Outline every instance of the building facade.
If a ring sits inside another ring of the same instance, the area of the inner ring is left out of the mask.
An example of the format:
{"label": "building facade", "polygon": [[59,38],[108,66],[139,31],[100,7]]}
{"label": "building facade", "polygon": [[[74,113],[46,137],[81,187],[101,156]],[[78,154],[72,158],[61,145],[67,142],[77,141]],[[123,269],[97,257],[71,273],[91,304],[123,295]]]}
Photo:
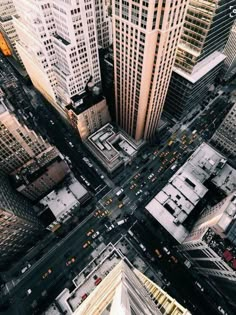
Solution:
{"label": "building facade", "polygon": [[49,314],[53,309],[55,315],[59,315],[63,312],[69,315],[101,315],[99,314],[115,315],[119,314],[134,315],[142,314],[149,315],[159,315],[164,314],[175,315],[190,315],[190,312],[145,275],[133,266],[131,262],[124,255],[120,250],[111,243],[109,243],[73,280],[74,288],[71,292],[66,287],[57,297],[47,310]]}
{"label": "building facade", "polygon": [[105,49],[109,47],[112,43],[112,28],[111,7],[111,0],[95,0],[95,16],[96,24],[97,36],[98,48],[102,48]]}
{"label": "building facade", "polygon": [[10,109],[9,103],[1,98],[0,101],[0,172],[4,173],[9,174],[23,165],[51,146],[41,137],[37,135],[34,131],[28,129],[28,127],[21,123]]}
{"label": "building facade", "polygon": [[10,267],[10,265],[20,258],[20,255],[23,255],[26,250],[33,246],[41,231],[42,227],[34,212],[32,205],[28,201],[13,190],[7,178],[0,176],[0,232],[1,236],[0,243],[0,249],[1,253],[0,262],[0,269],[5,270]]}
{"label": "building facade", "polygon": [[63,157],[55,147],[50,147],[46,150],[45,150],[40,154],[38,154],[36,159],[31,160],[15,171],[11,175],[11,176],[15,189],[30,200],[35,201],[44,196],[48,193],[64,179],[70,172],[69,166],[68,166]]}
{"label": "building facade", "polygon": [[23,65],[22,61],[16,48],[16,41],[18,41],[18,36],[15,27],[14,28],[12,17],[16,14],[16,10],[14,5],[13,0],[2,0],[0,4],[0,31],[3,35],[9,47],[10,47],[12,56]]}
{"label": "building facade", "polygon": [[[72,102],[70,105],[66,106],[66,110],[69,120],[71,124],[79,134],[81,139],[86,140],[89,136],[107,123],[111,120],[106,100],[100,93],[98,89],[99,95],[94,94],[94,91],[89,92],[85,92],[85,93],[79,96],[72,98]],[[96,92],[96,87],[94,87],[94,88]]]}
{"label": "building facade", "polygon": [[178,48],[175,64],[175,67],[183,70],[188,73],[192,73],[196,64],[216,51],[222,51],[228,39],[229,34],[233,21],[233,17],[230,16],[231,11],[230,7],[235,4],[235,0],[208,0],[204,1],[198,0],[190,0],[182,33]]}
{"label": "building facade", "polygon": [[[183,118],[190,110],[194,110],[205,98],[211,85],[214,84],[215,79],[221,68],[222,64],[222,59],[215,71],[214,76],[211,68],[205,73],[200,82],[195,81],[196,88],[192,86],[192,79],[205,63],[207,63],[214,59],[215,52],[222,52],[225,45],[228,39],[229,33],[234,20],[231,16],[231,7],[235,4],[235,0],[209,0],[205,1],[197,0],[190,0],[182,33],[178,48],[176,59],[164,109],[166,113],[177,119]],[[193,88],[197,93],[192,93]],[[197,102],[192,102],[192,99],[197,100]],[[178,84],[178,89],[176,88]]]}
{"label": "building facade", "polygon": [[208,94],[214,83],[216,78],[223,67],[224,61],[226,57],[221,53],[216,51],[207,57],[203,60],[199,62],[194,72],[190,74],[180,69],[175,68],[172,73],[169,90],[166,98],[165,109],[167,115],[173,117],[178,120],[184,118],[188,119],[188,112],[192,116],[194,115],[193,110],[199,111],[199,106]]}
{"label": "building facade", "polygon": [[113,13],[113,36],[114,58],[115,97],[116,105],[116,121],[128,134],[138,141],[143,138],[147,139],[155,135],[163,107],[175,58],[176,52],[182,29],[188,2],[187,0],[175,1],[127,1],[115,0],[113,3],[112,15]]}
{"label": "building facade", "polygon": [[224,78],[225,80],[229,80],[236,72],[236,22],[234,22],[234,24],[231,30],[230,35],[223,52],[226,56],[225,62],[224,63],[224,67],[225,73]]}
{"label": "building facade", "polygon": [[221,292],[228,301],[235,306],[236,278],[236,226],[235,222],[236,206],[236,193],[234,192],[213,207],[208,210],[205,210],[195,224],[191,232],[185,240],[183,244],[179,247],[179,251],[191,261],[195,270],[199,273],[203,275],[212,282],[213,282],[216,289]]}
{"label": "building facade", "polygon": [[20,40],[17,47],[26,69],[35,87],[43,94],[45,98],[61,112],[65,117],[65,105],[69,105],[71,97],[83,93],[89,81],[96,83],[101,82],[99,64],[97,38],[94,1],[90,0],[77,1],[75,0],[65,2],[61,0],[49,1],[42,2],[38,0],[33,2],[29,0],[20,0],[15,2],[15,4],[18,16],[14,20],[18,35]]}
{"label": "building facade", "polygon": [[229,112],[211,139],[211,143],[219,150],[225,155],[231,159],[235,159],[236,157],[236,104],[234,104],[234,105]]}

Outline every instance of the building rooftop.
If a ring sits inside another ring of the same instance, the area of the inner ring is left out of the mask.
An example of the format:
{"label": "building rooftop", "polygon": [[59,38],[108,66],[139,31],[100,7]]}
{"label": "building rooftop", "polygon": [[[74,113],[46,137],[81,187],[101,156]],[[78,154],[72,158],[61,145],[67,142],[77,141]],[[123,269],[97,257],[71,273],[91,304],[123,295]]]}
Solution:
{"label": "building rooftop", "polygon": [[188,233],[187,229],[182,225],[178,225],[178,226],[174,223],[174,219],[175,219],[171,213],[160,203],[158,201],[155,196],[154,200],[153,198],[150,203],[146,206],[146,210],[165,228],[179,243],[182,243],[186,237],[187,237]]}
{"label": "building rooftop", "polygon": [[[99,103],[100,102],[105,99],[103,95],[101,93],[99,87],[94,86],[95,91],[97,87],[97,92],[86,92],[80,95],[76,95],[71,98],[72,102],[72,103],[66,106],[67,111],[68,110],[71,110],[77,115],[81,114],[83,112],[92,106]],[[98,95],[94,94],[96,93],[100,93]]]}
{"label": "building rooftop", "polygon": [[130,160],[136,156],[138,147],[134,141],[127,135],[121,131],[115,131],[115,128],[109,123],[104,126],[88,137],[87,141],[85,143],[87,146],[93,153],[97,158],[109,172],[112,172],[122,165],[127,164]]}
{"label": "building rooftop", "polygon": [[13,181],[15,187],[18,187],[22,185],[27,185],[32,182],[43,174],[45,173],[49,166],[56,162],[59,162],[65,159],[63,157],[55,147],[49,147],[44,151],[38,155],[37,155],[36,159],[33,159],[28,162],[14,172],[11,177]]}
{"label": "building rooftop", "polygon": [[203,142],[190,157],[184,165],[170,178],[169,182],[154,198],[146,207],[146,208],[163,227],[180,243],[187,237],[188,231],[185,226],[182,225],[187,219],[191,213],[208,191],[204,184],[211,176],[219,174],[224,168],[226,164],[226,159],[219,153],[207,144]]}
{"label": "building rooftop", "polygon": [[71,175],[70,182],[66,184],[67,185],[57,189],[56,189],[49,193],[47,196],[40,200],[40,204],[41,204],[49,208],[52,212],[58,221],[59,220],[64,219],[68,213],[72,211],[73,209],[74,208],[78,207],[83,200],[83,198],[87,196],[88,194],[87,190],[77,181],[77,179],[72,176]]}
{"label": "building rooftop", "polygon": [[207,243],[210,248],[220,257],[226,262],[227,262],[228,266],[235,270],[236,270],[235,257],[236,259],[236,246],[234,246],[226,239],[221,238],[220,236],[215,233],[213,229],[209,228],[208,228],[205,233],[203,237],[203,241]]}
{"label": "building rooftop", "polygon": [[194,68],[192,73],[190,74],[187,73],[183,70],[179,68],[175,67],[174,67],[173,71],[183,77],[189,81],[194,84],[210,71],[223,62],[226,57],[226,56],[221,53],[217,51],[215,51],[209,56],[197,64]]}
{"label": "building rooftop", "polygon": [[67,289],[63,290],[48,309],[53,311],[55,315],[63,314],[92,315],[101,315],[118,314],[117,311],[121,312],[125,304],[127,306],[127,310],[131,315],[131,309],[133,310],[132,314],[145,314],[148,309],[148,314],[166,314],[168,308],[168,314],[180,314],[190,315],[190,313],[157,285],[141,272],[133,267],[130,262],[117,247],[110,243],[73,279],[74,288],[72,292]]}
{"label": "building rooftop", "polygon": [[227,195],[234,191],[236,188],[236,170],[229,165],[227,163],[223,168],[211,181],[215,186],[219,188]]}
{"label": "building rooftop", "polygon": [[[222,203],[219,203],[219,206],[213,207],[213,213],[211,210],[207,209],[202,213],[200,217],[195,224],[194,228],[188,236],[185,242],[198,241],[204,239],[206,232],[210,227],[213,232],[220,236],[222,238],[227,238],[232,239],[232,235],[235,239],[230,240],[236,244],[236,230],[234,224],[234,220],[236,213],[236,192],[231,194],[224,199]],[[235,234],[234,236],[233,230],[235,228]]]}

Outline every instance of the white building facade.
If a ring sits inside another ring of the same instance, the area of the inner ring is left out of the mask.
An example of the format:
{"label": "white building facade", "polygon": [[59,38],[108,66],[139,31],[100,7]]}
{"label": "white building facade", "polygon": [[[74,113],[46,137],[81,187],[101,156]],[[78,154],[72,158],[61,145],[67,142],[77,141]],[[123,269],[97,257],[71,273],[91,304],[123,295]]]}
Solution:
{"label": "white building facade", "polygon": [[12,0],[1,0],[0,7],[0,30],[2,33],[5,39],[9,45],[11,49],[11,52],[14,58],[18,60],[21,64],[22,66],[22,62],[21,60],[18,52],[16,48],[16,41],[18,40],[18,36],[15,28],[13,23],[12,16],[16,14],[16,10]]}
{"label": "white building facade", "polygon": [[26,69],[34,85],[44,96],[49,102],[53,105],[64,115],[64,107],[70,102],[70,98],[76,95],[83,93],[88,82],[99,83],[101,80],[98,53],[97,37],[95,17],[95,8],[93,0],[73,0],[69,1],[55,0],[51,0],[43,1],[37,0],[33,2],[29,0],[16,0],[15,4],[18,16],[14,21],[20,40],[17,47]]}

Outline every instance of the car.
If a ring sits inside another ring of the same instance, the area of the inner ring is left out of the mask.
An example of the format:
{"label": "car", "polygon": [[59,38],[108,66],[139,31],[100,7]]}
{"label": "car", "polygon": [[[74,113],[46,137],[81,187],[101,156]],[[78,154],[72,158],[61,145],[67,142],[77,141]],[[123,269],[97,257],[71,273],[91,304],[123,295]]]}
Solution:
{"label": "car", "polygon": [[107,230],[105,231],[109,232],[115,228],[114,224],[112,224],[108,227],[105,225],[107,228]]}
{"label": "car", "polygon": [[74,263],[75,261],[75,257],[70,258],[68,261],[67,259],[66,266],[68,266]]}
{"label": "car", "polygon": [[46,279],[52,272],[52,269],[49,268],[42,276],[42,279]]}
{"label": "car", "polygon": [[28,263],[27,266],[24,267],[21,271],[22,274],[26,272],[31,266],[32,265]]}
{"label": "car", "polygon": [[217,308],[220,313],[226,315],[228,315],[226,311],[220,306],[217,307],[219,308]]}
{"label": "car", "polygon": [[138,179],[136,178],[140,177],[140,173],[137,173],[134,177],[134,179]]}
{"label": "car", "polygon": [[98,231],[96,232],[92,235],[92,238],[94,239],[101,233]]}
{"label": "car", "polygon": [[51,125],[52,125],[56,124],[52,121],[54,120],[50,120]]}
{"label": "car", "polygon": [[96,217],[100,217],[100,216],[102,212],[103,211],[99,210],[95,212],[94,216]]}
{"label": "car", "polygon": [[94,230],[92,229],[89,231],[88,231],[86,235],[89,236],[93,234],[94,232]]}
{"label": "car", "polygon": [[91,243],[92,242],[88,241],[84,243],[83,246],[84,249],[88,247]]}
{"label": "car", "polygon": [[168,255],[170,255],[170,251],[167,249],[169,248],[163,247],[163,251]]}
{"label": "car", "polygon": [[130,190],[133,190],[136,186],[137,188],[137,184],[133,183],[135,184],[133,184],[130,186]]}
{"label": "car", "polygon": [[170,259],[172,262],[177,263],[178,263],[178,261],[176,257],[172,256],[171,255]]}
{"label": "car", "polygon": [[88,296],[88,294],[86,293],[82,295],[81,300],[84,301]]}
{"label": "car", "polygon": [[124,203],[120,203],[118,206],[119,209],[123,207],[124,205]]}
{"label": "car", "polygon": [[145,252],[146,251],[146,247],[141,243],[139,245],[141,249]]}
{"label": "car", "polygon": [[136,192],[136,196],[140,195],[143,191],[141,189]]}
{"label": "car", "polygon": [[71,143],[73,142],[68,142],[69,146],[72,148],[75,146]]}
{"label": "car", "polygon": [[110,213],[110,211],[109,210],[105,210],[104,214],[105,213],[107,215],[111,214]]}
{"label": "car", "polygon": [[96,286],[102,281],[102,278],[97,278],[94,283]]}
{"label": "car", "polygon": [[158,249],[155,249],[155,252],[158,257],[158,258],[162,258],[162,255]]}
{"label": "car", "polygon": [[151,180],[151,182],[155,182],[157,179],[157,177],[153,177]]}
{"label": "car", "polygon": [[164,283],[168,288],[171,284],[169,280],[168,282],[168,280],[164,278],[163,281]]}
{"label": "car", "polygon": [[26,293],[27,296],[29,296],[32,292],[31,288],[30,290],[29,288]]}
{"label": "car", "polygon": [[197,281],[195,281],[195,283],[198,288],[201,292],[204,292],[204,289],[202,285]]}
{"label": "car", "polygon": [[151,173],[148,177],[148,179],[151,179],[155,176],[154,173]]}

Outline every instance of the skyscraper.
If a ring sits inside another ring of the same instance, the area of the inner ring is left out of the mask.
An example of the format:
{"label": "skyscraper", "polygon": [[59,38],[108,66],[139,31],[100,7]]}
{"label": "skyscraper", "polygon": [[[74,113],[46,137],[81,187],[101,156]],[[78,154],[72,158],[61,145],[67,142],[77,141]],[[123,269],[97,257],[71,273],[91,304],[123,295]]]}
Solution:
{"label": "skyscraper", "polygon": [[12,0],[2,0],[0,4],[0,30],[8,44],[11,49],[11,52],[14,58],[16,59],[23,65],[18,52],[16,48],[16,41],[18,40],[18,36],[16,32],[15,28],[13,24],[13,20],[12,16],[16,14],[16,10]]}
{"label": "skyscraper", "polygon": [[2,98],[0,98],[0,172],[4,173],[9,174],[27,162],[34,158],[45,150],[51,146],[46,142],[42,137],[37,135],[34,131],[28,129],[26,125],[20,123],[14,114],[9,103]]}
{"label": "skyscraper", "polygon": [[113,0],[113,34],[114,56],[115,97],[116,101],[116,119],[118,124],[129,134],[138,141],[143,138],[147,139],[152,137],[155,134],[162,111],[176,54],[176,50],[184,21],[188,0],[174,1],[157,1],[151,0],[147,1],[137,1]]}
{"label": "skyscraper", "polygon": [[0,269],[6,269],[10,267],[10,264],[19,259],[20,255],[24,253],[29,247],[33,245],[41,231],[42,227],[34,212],[32,205],[28,201],[13,190],[7,178],[0,176],[0,232],[1,236],[0,243]]}
{"label": "skyscraper", "polygon": [[234,105],[229,112],[219,127],[216,131],[211,139],[211,143],[219,150],[225,155],[231,159],[235,159],[236,161],[236,104],[234,104]]}
{"label": "skyscraper", "polygon": [[235,5],[235,0],[190,0],[180,42],[179,41],[178,50],[166,100],[164,110],[173,117],[180,119],[184,117],[188,112],[196,108],[204,99],[219,72],[225,58],[221,53],[227,41],[231,27],[233,23],[234,19],[231,15],[231,6]]}
{"label": "skyscraper", "polygon": [[101,283],[78,308],[73,314],[78,315],[85,315],[89,314],[93,315],[98,314],[96,315],[103,314],[107,309],[107,314],[113,315],[120,314],[131,314],[136,315],[140,314],[153,315],[169,314],[190,315],[189,311],[183,307],[142,273],[136,269],[132,269],[127,263],[126,261],[120,261],[106,277]]}
{"label": "skyscraper", "polygon": [[193,264],[194,269],[214,283],[214,285],[232,305],[236,306],[235,296],[236,288],[236,225],[235,221],[236,207],[236,193],[234,192],[210,209],[205,210],[195,224],[191,232],[179,247],[179,251],[183,253]]}
{"label": "skyscraper", "polygon": [[34,85],[44,96],[47,100],[51,103],[65,116],[64,109],[65,105],[69,104],[71,97],[82,94],[90,80],[95,84],[101,82],[99,64],[97,38],[94,2],[93,0],[70,1],[54,0],[44,2],[37,0],[33,2],[29,0],[16,0],[15,4],[18,15],[14,20],[18,35],[20,40],[17,44],[17,48],[27,71]]}
{"label": "skyscraper", "polygon": [[236,21],[235,21],[231,30],[229,38],[224,49],[224,53],[226,56],[226,58],[224,64],[224,68],[225,72],[224,79],[227,80],[231,78],[236,72]]}
{"label": "skyscraper", "polygon": [[112,43],[112,20],[110,14],[111,6],[110,1],[112,0],[95,0],[95,16],[97,36],[98,46],[100,48],[108,48]]}

